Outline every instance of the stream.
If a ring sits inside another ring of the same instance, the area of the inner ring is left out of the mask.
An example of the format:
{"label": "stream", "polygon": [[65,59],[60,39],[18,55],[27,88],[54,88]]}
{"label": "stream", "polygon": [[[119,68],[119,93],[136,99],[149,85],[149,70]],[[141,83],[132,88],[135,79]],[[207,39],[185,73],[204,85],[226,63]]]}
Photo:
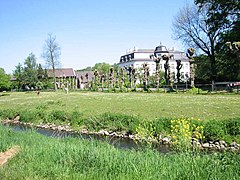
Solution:
{"label": "stream", "polygon": [[[22,125],[18,124],[3,124],[3,126],[8,127],[15,131],[34,131],[45,136],[51,137],[54,138],[63,138],[67,137],[80,138],[83,140],[89,140],[87,141],[97,140],[106,142],[112,145],[116,148],[122,149],[139,150],[143,149],[145,145],[136,142],[133,140],[126,138],[117,137],[111,136],[107,136],[96,134],[87,134],[72,132],[54,130],[50,129],[40,128],[35,128]],[[168,153],[170,150],[168,145],[157,145],[159,146],[155,148],[161,153]]]}

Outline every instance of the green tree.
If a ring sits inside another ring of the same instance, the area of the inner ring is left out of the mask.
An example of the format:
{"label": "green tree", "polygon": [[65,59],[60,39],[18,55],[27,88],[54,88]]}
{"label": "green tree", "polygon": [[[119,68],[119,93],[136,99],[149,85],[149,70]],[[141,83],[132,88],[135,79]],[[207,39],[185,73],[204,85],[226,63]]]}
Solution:
{"label": "green tree", "polygon": [[225,34],[227,32],[231,31],[240,21],[240,1],[238,0],[211,0],[195,0],[195,4],[197,4],[200,10],[207,6],[208,8],[207,17],[206,21],[209,27],[209,31],[216,31],[217,28],[219,30],[221,34]]}
{"label": "green tree", "polygon": [[205,6],[200,9],[198,9],[196,5],[191,6],[187,5],[181,9],[175,17],[173,21],[173,32],[175,39],[180,40],[184,43],[189,47],[193,47],[199,49],[208,56],[209,62],[210,62],[211,78],[213,80],[215,80],[217,75],[216,66],[216,48],[218,41],[219,36],[220,34],[220,30],[216,29],[211,29],[211,27],[207,22],[207,18],[208,8],[209,7]]}
{"label": "green tree", "polygon": [[235,54],[225,47],[226,42],[235,42],[240,41],[240,0],[230,0],[226,1],[222,0],[214,0],[216,1],[208,0],[195,0],[195,2],[198,6],[200,10],[207,6],[208,10],[206,16],[206,22],[209,28],[209,32],[215,31],[219,31],[219,38],[217,39],[218,43],[216,48],[217,56],[218,60],[217,65],[218,76],[219,80],[240,80],[240,58]]}
{"label": "green tree", "polygon": [[35,55],[32,53],[30,53],[28,57],[25,60],[24,65],[25,65],[23,69],[23,77],[25,84],[26,85],[30,87],[35,87],[38,80],[38,75],[36,59]]}
{"label": "green tree", "polygon": [[41,64],[38,64],[37,69],[37,77],[39,81],[42,81],[44,79],[45,73],[43,69]]}
{"label": "green tree", "polygon": [[0,67],[0,91],[9,90],[11,86],[10,77],[10,75],[6,74],[4,69]]}
{"label": "green tree", "polygon": [[60,47],[56,41],[56,36],[51,35],[53,34],[48,34],[48,38],[45,40],[45,44],[44,44],[42,56],[45,60],[46,61],[46,65],[52,69],[53,72],[54,88],[56,92],[57,90],[56,78],[56,74],[55,70],[57,66],[60,66],[60,62],[59,59],[61,54],[61,50]]}
{"label": "green tree", "polygon": [[17,89],[22,89],[24,82],[23,68],[21,64],[19,62],[17,66],[15,66],[15,70],[13,71],[13,75],[16,79],[16,82],[14,83]]}
{"label": "green tree", "polygon": [[195,74],[196,76],[196,80],[195,78],[196,83],[210,83],[211,79],[210,80],[211,74],[210,63],[209,59],[207,55],[201,55],[196,57],[195,56],[196,70]]}
{"label": "green tree", "polygon": [[108,74],[109,72],[109,70],[111,66],[110,64],[104,62],[102,63],[96,63],[92,68],[92,70],[96,70],[101,74]]}

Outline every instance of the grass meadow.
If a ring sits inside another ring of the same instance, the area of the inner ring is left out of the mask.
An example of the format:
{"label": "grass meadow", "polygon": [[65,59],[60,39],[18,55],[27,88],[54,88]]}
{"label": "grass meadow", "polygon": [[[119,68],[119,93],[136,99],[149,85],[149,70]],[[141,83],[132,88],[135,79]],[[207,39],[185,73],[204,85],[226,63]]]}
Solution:
{"label": "grass meadow", "polygon": [[214,120],[234,118],[240,118],[240,113],[239,109],[240,105],[240,95],[204,95],[182,94],[156,93],[112,93],[90,92],[70,92],[68,95],[62,92],[55,93],[49,92],[41,92],[38,97],[34,92],[16,92],[11,94],[8,96],[0,96],[0,109],[12,109],[18,111],[27,111],[39,107],[47,107],[48,111],[55,110],[59,110],[69,112],[77,111],[82,113],[85,118],[94,115],[99,115],[107,112],[138,116],[146,120],[157,118],[168,118],[191,117],[203,120]]}
{"label": "grass meadow", "polygon": [[[140,151],[118,149],[104,142],[89,141],[73,138],[66,138],[60,139],[48,137],[38,134],[33,131],[23,132],[16,132],[6,127],[0,126],[0,151],[4,151],[14,145],[19,145],[21,149],[20,153],[8,162],[5,166],[0,168],[0,179],[185,179],[240,179],[240,158],[239,154],[228,152],[220,153],[216,152],[207,154],[196,152],[186,152],[162,154],[153,150],[147,149]],[[33,92],[21,92],[5,93],[0,96],[0,119],[13,118],[17,115],[20,115],[20,121],[39,123],[41,122],[60,123],[69,123],[75,127],[81,126],[90,127],[94,130],[104,129],[122,131],[134,131],[138,125],[144,122],[150,122],[151,128],[153,124],[158,129],[158,133],[165,130],[170,132],[170,120],[184,117],[186,118],[201,119],[196,122],[203,123],[206,138],[212,138],[227,139],[231,141],[240,139],[240,96],[235,94],[217,95],[210,95],[147,93],[112,93],[90,92],[71,92],[67,94],[60,92],[41,92],[39,97]]]}

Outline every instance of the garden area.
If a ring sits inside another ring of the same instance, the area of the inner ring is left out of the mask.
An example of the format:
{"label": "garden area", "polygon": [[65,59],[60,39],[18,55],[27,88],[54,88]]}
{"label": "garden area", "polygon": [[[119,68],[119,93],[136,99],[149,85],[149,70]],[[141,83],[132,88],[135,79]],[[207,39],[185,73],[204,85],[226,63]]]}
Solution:
{"label": "garden area", "polygon": [[[240,175],[239,167],[240,163],[239,152],[227,149],[219,151],[203,151],[199,149],[192,149],[191,139],[195,139],[202,144],[212,141],[213,143],[223,141],[227,144],[240,143],[240,117],[239,104],[240,96],[236,94],[220,94],[198,95],[190,93],[113,93],[73,91],[68,94],[58,90],[58,92],[42,92],[38,95],[34,92],[21,92],[3,93],[0,97],[0,117],[2,121],[8,119],[12,120],[16,119],[20,122],[36,125],[42,124],[68,126],[72,129],[78,131],[96,132],[103,131],[139,135],[141,139],[134,139],[140,143],[147,143],[146,147],[141,149],[119,149],[105,142],[95,140],[87,141],[80,138],[60,138],[46,137],[37,133],[34,129],[26,132],[15,131],[5,125],[0,127],[0,152],[3,152],[15,145],[20,147],[19,153],[0,169],[0,176],[4,179],[128,179],[237,179]],[[160,153],[148,143],[154,140],[159,142],[159,136],[170,137],[173,149],[167,153]]]}

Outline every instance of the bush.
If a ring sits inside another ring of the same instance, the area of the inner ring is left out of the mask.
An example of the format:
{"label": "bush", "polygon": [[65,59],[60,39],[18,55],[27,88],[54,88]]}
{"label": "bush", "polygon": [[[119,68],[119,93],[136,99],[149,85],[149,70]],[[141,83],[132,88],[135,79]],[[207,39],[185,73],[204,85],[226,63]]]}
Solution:
{"label": "bush", "polygon": [[[173,147],[181,151],[189,151],[191,148],[192,147],[191,142],[192,139],[202,141],[203,137],[203,126],[199,126],[195,124],[194,123],[193,118],[179,118],[181,119],[173,120],[171,122],[171,135]],[[196,120],[195,121],[196,123]]]}
{"label": "bush", "polygon": [[205,132],[205,136],[207,140],[226,140],[230,142],[236,140],[236,136],[240,136],[240,119],[228,119],[226,120],[220,120],[216,121],[212,120],[206,121],[204,122]]}
{"label": "bush", "polygon": [[230,135],[235,136],[240,135],[240,119],[230,119],[226,121],[226,131],[227,131],[226,133]]}
{"label": "bush", "polygon": [[206,139],[209,140],[215,140],[222,139],[225,135],[225,123],[224,121],[220,121],[208,120],[209,121],[205,121],[204,125],[205,129],[205,134],[204,134]]}

